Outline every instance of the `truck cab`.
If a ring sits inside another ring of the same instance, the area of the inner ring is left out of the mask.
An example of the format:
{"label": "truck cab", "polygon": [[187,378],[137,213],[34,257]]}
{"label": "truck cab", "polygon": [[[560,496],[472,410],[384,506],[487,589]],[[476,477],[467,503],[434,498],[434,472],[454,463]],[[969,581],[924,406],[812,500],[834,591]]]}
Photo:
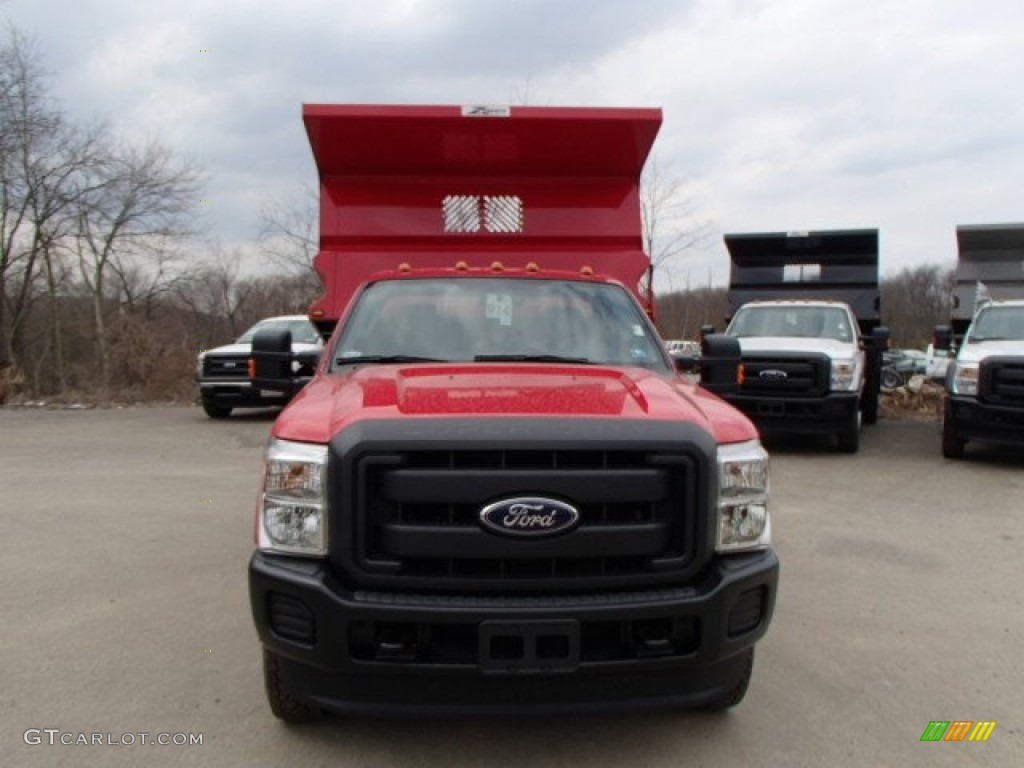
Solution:
{"label": "truck cab", "polygon": [[[326,288],[310,315],[330,336],[313,379],[298,391],[272,427],[256,513],[256,549],[248,566],[252,614],[263,647],[266,690],[272,713],[290,723],[314,719],[324,712],[500,713],[597,710],[660,706],[723,709],[739,704],[751,679],[755,643],[767,631],[775,603],[779,564],[771,545],[767,456],[750,421],[714,394],[677,373],[654,328],[649,259],[643,254],[637,181],[662,118],[657,110],[306,105],[303,115],[321,179],[321,248],[315,262]],[[290,389],[288,334],[270,331],[254,340],[254,380],[261,389]],[[738,344],[715,335],[706,339],[702,375],[725,388],[738,372]]]}

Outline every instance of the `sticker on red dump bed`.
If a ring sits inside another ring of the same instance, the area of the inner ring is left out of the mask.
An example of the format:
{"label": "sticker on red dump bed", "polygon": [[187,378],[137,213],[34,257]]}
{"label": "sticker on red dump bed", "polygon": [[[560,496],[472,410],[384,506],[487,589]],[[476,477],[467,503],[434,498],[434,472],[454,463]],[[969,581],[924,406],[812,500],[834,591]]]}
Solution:
{"label": "sticker on red dump bed", "polygon": [[510,117],[511,112],[510,107],[506,106],[484,105],[471,105],[462,107],[462,116],[471,117],[469,116],[484,117]]}
{"label": "sticker on red dump bed", "polygon": [[489,293],[486,297],[486,306],[485,315],[487,319],[497,319],[500,325],[505,326],[511,325],[512,319],[512,312],[511,297],[508,295]]}

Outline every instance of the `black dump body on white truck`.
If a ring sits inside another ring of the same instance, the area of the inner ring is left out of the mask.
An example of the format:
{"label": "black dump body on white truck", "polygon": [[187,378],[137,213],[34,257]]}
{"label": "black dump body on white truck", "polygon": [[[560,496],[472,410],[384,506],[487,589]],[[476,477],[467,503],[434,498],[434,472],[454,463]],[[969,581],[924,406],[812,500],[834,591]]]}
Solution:
{"label": "black dump body on white truck", "polygon": [[878,276],[878,233],[875,229],[789,233],[729,234],[724,237],[731,259],[729,299],[730,323],[725,333],[740,339],[744,376],[739,390],[721,394],[753,420],[762,433],[805,433],[835,435],[842,452],[857,452],[861,425],[877,421],[882,351],[888,339],[888,330],[880,325],[880,294]]}

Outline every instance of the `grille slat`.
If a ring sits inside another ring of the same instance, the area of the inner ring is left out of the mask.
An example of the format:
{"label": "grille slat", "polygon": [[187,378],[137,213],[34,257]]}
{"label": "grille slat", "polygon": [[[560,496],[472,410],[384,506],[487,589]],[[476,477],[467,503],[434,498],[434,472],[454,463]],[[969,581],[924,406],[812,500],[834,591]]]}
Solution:
{"label": "grille slat", "polygon": [[432,469],[398,469],[388,472],[382,482],[381,495],[389,501],[421,503],[443,502],[453,504],[478,501],[482,497],[497,496],[530,487],[543,488],[547,495],[571,495],[581,503],[596,503],[615,500],[652,502],[666,495],[665,473],[658,469],[601,469],[595,470],[569,469],[504,469],[499,473],[485,469],[452,469],[446,470]]}
{"label": "grille slat", "polygon": [[404,524],[382,526],[382,545],[388,554],[397,557],[429,557],[458,558],[471,551],[475,557],[522,560],[540,557],[550,554],[565,558],[576,559],[654,554],[664,552],[668,543],[667,524],[656,524],[586,526],[566,543],[558,538],[533,541],[514,540],[489,534],[478,527],[425,526]]}

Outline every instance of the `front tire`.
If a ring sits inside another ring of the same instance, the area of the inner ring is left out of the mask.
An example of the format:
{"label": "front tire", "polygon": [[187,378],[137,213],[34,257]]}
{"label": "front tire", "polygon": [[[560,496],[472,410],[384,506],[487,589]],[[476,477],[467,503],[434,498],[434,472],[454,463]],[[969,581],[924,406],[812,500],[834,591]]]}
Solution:
{"label": "front tire", "polygon": [[735,706],[741,702],[747,692],[752,675],[754,656],[754,649],[752,648],[745,652],[742,669],[731,687],[724,693],[713,699],[701,707],[704,712],[720,712]]}
{"label": "front tire", "polygon": [[229,406],[220,406],[213,401],[205,398],[202,401],[202,408],[209,418],[214,419],[224,419],[231,415],[232,408]]}
{"label": "front tire", "polygon": [[863,403],[862,414],[863,424],[870,425],[877,424],[879,408],[879,393],[877,389],[865,395]]}
{"label": "front tire", "polygon": [[861,421],[860,412],[856,411],[853,415],[847,427],[837,435],[838,448],[840,452],[853,454],[858,452],[859,448],[861,427]]}
{"label": "front tire", "polygon": [[271,711],[278,718],[287,723],[296,724],[312,722],[320,719],[323,713],[320,707],[299,698],[290,693],[283,684],[280,672],[280,657],[264,648],[263,657],[264,678],[266,694]]}
{"label": "front tire", "polygon": [[942,431],[942,453],[945,458],[955,460],[962,459],[965,454],[965,449],[966,441],[958,435],[954,427],[948,418],[943,420]]}

